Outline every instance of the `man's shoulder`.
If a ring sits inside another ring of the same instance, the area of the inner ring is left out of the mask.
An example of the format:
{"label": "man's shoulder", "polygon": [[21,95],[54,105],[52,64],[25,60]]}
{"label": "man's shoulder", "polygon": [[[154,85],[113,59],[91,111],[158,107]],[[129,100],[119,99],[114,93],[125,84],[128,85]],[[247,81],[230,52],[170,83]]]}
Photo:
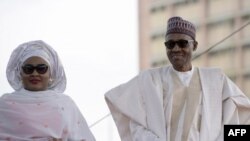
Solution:
{"label": "man's shoulder", "polygon": [[208,81],[212,81],[211,82],[224,80],[225,76],[225,75],[222,70],[221,68],[217,67],[199,67],[199,72],[201,77]]}
{"label": "man's shoulder", "polygon": [[199,67],[198,69],[203,72],[212,73],[223,73],[221,68],[217,67]]}
{"label": "man's shoulder", "polygon": [[160,74],[169,69],[171,67],[169,66],[162,66],[163,67],[148,68],[150,69],[142,70],[140,73],[141,75],[146,74],[152,74],[150,75]]}
{"label": "man's shoulder", "polygon": [[155,84],[157,85],[161,83],[163,78],[166,74],[168,71],[170,67],[168,66],[161,66],[163,67],[158,67],[152,68],[145,70],[141,71],[139,75],[138,76],[138,81],[141,82],[150,82],[150,84]]}

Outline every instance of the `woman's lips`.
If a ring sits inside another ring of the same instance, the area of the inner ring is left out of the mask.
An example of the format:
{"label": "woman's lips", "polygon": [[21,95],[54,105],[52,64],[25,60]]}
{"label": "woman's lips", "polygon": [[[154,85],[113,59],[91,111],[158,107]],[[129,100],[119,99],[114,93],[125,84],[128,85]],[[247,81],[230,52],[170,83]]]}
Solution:
{"label": "woman's lips", "polygon": [[36,79],[32,79],[28,81],[33,84],[37,84],[41,82],[41,80]]}

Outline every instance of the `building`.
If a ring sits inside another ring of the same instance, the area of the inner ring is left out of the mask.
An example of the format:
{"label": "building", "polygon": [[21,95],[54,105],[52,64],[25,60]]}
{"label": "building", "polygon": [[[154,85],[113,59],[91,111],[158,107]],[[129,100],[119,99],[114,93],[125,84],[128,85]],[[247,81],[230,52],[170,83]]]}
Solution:
{"label": "building", "polygon": [[166,30],[167,19],[172,16],[180,16],[193,22],[197,28],[197,33],[198,49],[193,56],[197,56],[215,45],[210,51],[193,60],[195,66],[203,66],[220,67],[242,90],[245,93],[250,97],[250,29],[250,0],[169,0],[139,0],[139,51],[140,71],[148,68],[161,66],[169,63],[166,54],[164,43],[164,38]]}

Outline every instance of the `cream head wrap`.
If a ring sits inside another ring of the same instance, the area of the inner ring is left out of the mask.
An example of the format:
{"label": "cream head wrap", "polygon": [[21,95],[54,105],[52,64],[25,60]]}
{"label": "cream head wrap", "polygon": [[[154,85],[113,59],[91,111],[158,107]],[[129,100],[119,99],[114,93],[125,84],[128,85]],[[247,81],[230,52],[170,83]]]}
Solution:
{"label": "cream head wrap", "polygon": [[66,78],[65,74],[64,69],[60,61],[60,59],[56,51],[46,43],[44,41],[40,40],[34,40],[36,41],[31,41],[24,43],[20,45],[13,51],[11,55],[7,66],[6,73],[8,81],[12,87],[13,89],[18,90],[22,89],[23,87],[20,74],[21,72],[21,68],[24,62],[29,58],[33,56],[41,57],[42,58],[48,63],[50,67],[51,79],[52,81],[48,88],[48,89],[57,91],[58,92],[63,93],[66,87]]}

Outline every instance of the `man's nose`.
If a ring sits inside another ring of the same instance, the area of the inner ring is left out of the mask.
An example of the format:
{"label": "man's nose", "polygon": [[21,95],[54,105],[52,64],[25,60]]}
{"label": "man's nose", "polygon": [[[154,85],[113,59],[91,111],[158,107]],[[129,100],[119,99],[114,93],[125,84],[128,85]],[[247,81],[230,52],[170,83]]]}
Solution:
{"label": "man's nose", "polygon": [[172,51],[178,51],[182,48],[179,47],[177,43],[175,43],[174,48],[173,47]]}

